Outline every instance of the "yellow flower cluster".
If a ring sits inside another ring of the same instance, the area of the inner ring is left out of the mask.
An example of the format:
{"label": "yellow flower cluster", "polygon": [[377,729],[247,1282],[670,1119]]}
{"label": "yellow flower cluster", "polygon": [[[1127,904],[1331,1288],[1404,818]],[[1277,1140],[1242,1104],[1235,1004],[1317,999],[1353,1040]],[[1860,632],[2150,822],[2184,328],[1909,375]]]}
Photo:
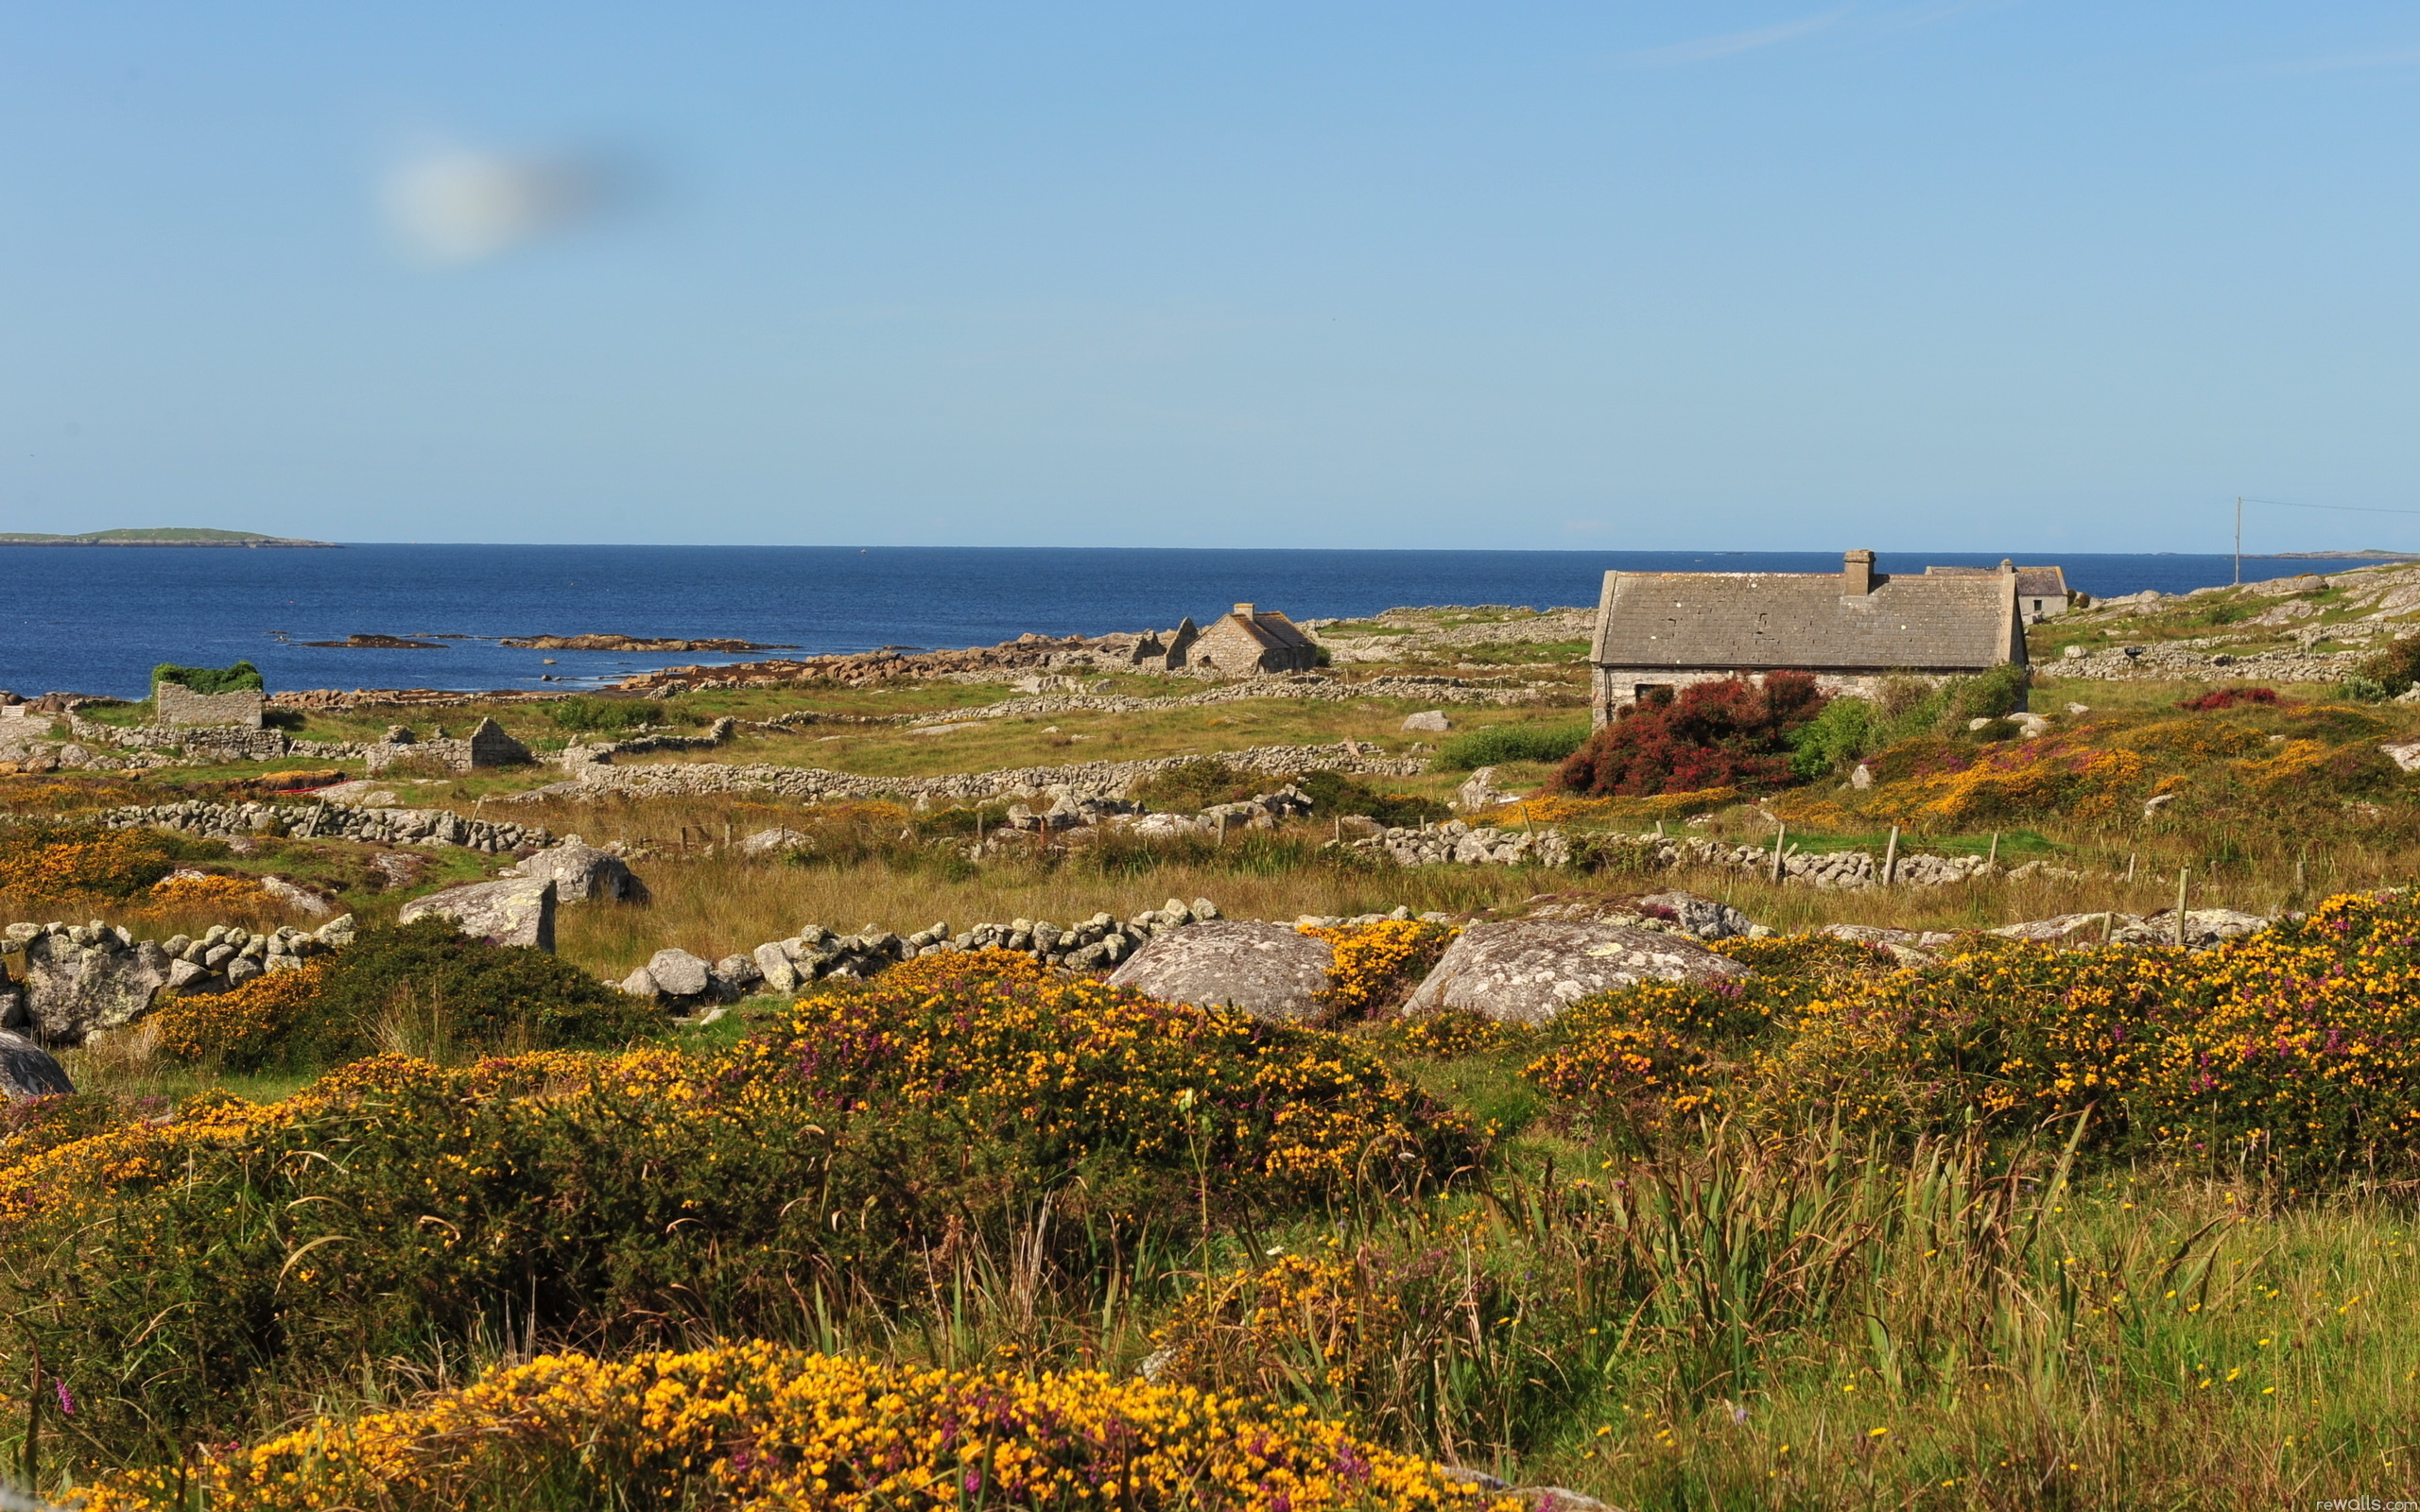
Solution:
{"label": "yellow flower cluster", "polygon": [[1329,942],[1334,953],[1327,987],[1318,998],[1334,1018],[1359,1018],[1400,1003],[1461,931],[1443,923],[1388,919],[1370,924],[1334,927],[1300,926],[1299,933]]}
{"label": "yellow flower cluster", "polygon": [[281,911],[281,906],[259,882],[250,878],[179,871],[160,880],[147,889],[145,901],[153,908],[256,914]]}
{"label": "yellow flower cluster", "polygon": [[1557,1027],[1561,1040],[1527,1067],[1530,1079],[1562,1096],[1692,1110],[1713,1100],[1794,1118],[1834,1119],[1899,1132],[1955,1124],[1972,1113],[2033,1121],[2096,1105],[2103,1136],[2126,1132],[2188,1157],[2236,1149],[2303,1168],[2420,1159],[2420,903],[2390,894],[2333,897],[2310,915],[2199,954],[2126,945],[2079,951],[1979,937],[1958,957],[1924,968],[1822,972],[1827,953],[1784,940],[1755,942],[1765,975],[1737,990],[1654,984],[1576,1005]]}
{"label": "yellow flower cluster", "polygon": [[324,960],[314,960],[291,971],[265,973],[223,993],[167,996],[152,1017],[159,1049],[175,1058],[247,1070],[264,1061],[283,1044],[299,1013],[316,998],[327,971]]}
{"label": "yellow flower cluster", "polygon": [[[1043,1375],[911,1369],[750,1342],[609,1362],[579,1354],[544,1355],[410,1409],[343,1420],[324,1418],[269,1442],[206,1459],[188,1492],[218,1512],[308,1512],[372,1506],[402,1512],[565,1501],[570,1504],[714,1505],[747,1512],[889,1512],[968,1508],[1218,1508],[1226,1512],[1510,1512],[1520,1503],[1488,1494],[1427,1463],[1368,1444],[1306,1412],[1088,1372]],[[149,1470],[113,1475],[87,1492],[81,1512],[123,1512],[187,1504],[175,1473]]]}
{"label": "yellow flower cluster", "polygon": [[27,901],[124,898],[163,877],[172,868],[164,841],[147,830],[95,831],[64,826],[13,826],[0,827],[0,892]]}
{"label": "yellow flower cluster", "polygon": [[273,1131],[291,1128],[335,1110],[373,1109],[409,1091],[445,1090],[468,1099],[554,1094],[584,1090],[602,1078],[618,1085],[668,1084],[693,1074],[686,1058],[668,1052],[634,1052],[615,1057],[552,1050],[487,1060],[453,1073],[418,1058],[389,1054],[349,1063],[277,1102],[256,1103],[219,1091],[189,1097],[171,1119],[117,1119],[76,1140],[0,1151],[0,1230],[67,1203],[95,1203],[118,1191],[171,1179],[183,1169],[187,1153],[203,1148],[244,1146]]}
{"label": "yellow flower cluster", "polygon": [[1236,1010],[1164,1003],[1092,980],[1059,981],[1018,955],[989,952],[935,956],[898,967],[861,988],[803,998],[776,1026],[738,1046],[726,1078],[753,1096],[790,1097],[845,1109],[908,1107],[937,1109],[981,1136],[1011,1131],[1073,1160],[1113,1147],[1146,1164],[1197,1167],[1254,1178],[1323,1184],[1423,1157],[1433,1141],[1459,1142],[1468,1131],[1451,1115],[1393,1076],[1373,1053],[1342,1037],[1263,1022]]}

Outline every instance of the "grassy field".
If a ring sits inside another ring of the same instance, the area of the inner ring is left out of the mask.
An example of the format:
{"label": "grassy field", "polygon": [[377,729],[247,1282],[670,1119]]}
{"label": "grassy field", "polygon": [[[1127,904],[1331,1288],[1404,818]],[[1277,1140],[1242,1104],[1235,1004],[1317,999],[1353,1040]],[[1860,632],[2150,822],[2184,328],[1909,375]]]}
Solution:
{"label": "grassy field", "polygon": [[[974,814],[725,797],[504,801],[561,775],[548,767],[393,782],[398,797],[624,846],[649,901],[564,905],[557,928],[570,1002],[673,945],[713,958],[800,931],[1132,914],[1205,897],[1233,918],[1412,912],[1513,918],[1547,895],[1688,888],[1794,936],[1836,921],[1965,932],[2072,912],[2191,906],[2320,916],[2214,956],[1980,947],[1923,969],[1804,938],[1732,945],[1759,973],[1737,993],[1647,988],[1575,1008],[1547,1031],[1400,1022],[1388,1010],[1444,941],[1438,933],[1351,936],[1352,970],[1390,984],[1366,1021],[1284,1030],[1118,998],[1019,967],[1001,979],[899,978],[618,1040],[370,1037],[431,1063],[178,1059],[109,1044],[63,1057],[86,1096],[0,1121],[0,1268],[23,1301],[0,1335],[0,1461],[24,1466],[28,1422],[45,1493],[147,1464],[93,1507],[221,1507],[716,1505],[768,1470],[748,1418],[692,1445],[610,1392],[557,1419],[446,1395],[553,1350],[718,1352],[746,1338],[853,1356],[902,1393],[926,1369],[1041,1390],[1074,1420],[1143,1371],[1338,1426],[1362,1448],[1573,1487],[1620,1507],[2234,1507],[2416,1493],[2420,1372],[2414,930],[2408,902],[2325,901],[2411,884],[2420,802],[2382,747],[2420,736],[2420,710],[2282,686],[2283,705],[2180,711],[2210,686],[2040,679],[2041,739],[1938,722],[1812,780],[1761,796],[1540,799],[1532,823],[1770,847],[1923,850],[2044,861],[2070,874],[1830,893],[1724,868],[1471,867],[1402,868],[1334,844],[1329,817],[1226,837],[966,854]],[[846,720],[968,710],[1015,695],[1008,685],[685,694],[649,710],[677,732],[811,710],[832,721],[636,762],[770,762],[897,777],[1354,740],[1402,754],[1416,699],[1247,700],[1193,709],[1008,716],[939,736]],[[410,897],[510,862],[440,847],[414,885],[386,886],[375,847],[287,838],[95,837],[60,819],[112,804],[256,796],[292,763],[0,779],[13,849],[0,850],[0,914],[125,922],[145,936],[300,920],[262,900],[232,914],[157,903],[139,881],[171,865],[311,883],[376,927]],[[1394,666],[1561,663],[1568,645],[1437,644],[1437,632],[1518,622],[1518,611],[1348,628],[1414,645]],[[211,1481],[278,1433],[314,1422],[316,1491]],[[447,1413],[396,1459],[347,1460],[350,1422],[379,1408]],[[1456,728],[1573,721],[1571,696],[1523,708],[1446,707]],[[748,859],[730,842],[773,826],[815,836],[804,857]],[[526,703],[493,711],[533,745],[585,735]],[[317,738],[375,737],[386,711],[306,717]],[[1468,774],[1434,770],[1372,786],[1443,799]],[[247,1034],[302,1006],[234,998],[225,1012]],[[447,1009],[405,971],[390,987],[440,1028]],[[1117,693],[1189,695],[1193,679],[1117,679]],[[403,721],[461,732],[485,711],[449,708]],[[1250,1492],[1251,1512],[1351,1504]],[[1527,794],[1550,768],[1504,765],[1496,784]],[[2245,610],[2196,601],[2173,634]]]}

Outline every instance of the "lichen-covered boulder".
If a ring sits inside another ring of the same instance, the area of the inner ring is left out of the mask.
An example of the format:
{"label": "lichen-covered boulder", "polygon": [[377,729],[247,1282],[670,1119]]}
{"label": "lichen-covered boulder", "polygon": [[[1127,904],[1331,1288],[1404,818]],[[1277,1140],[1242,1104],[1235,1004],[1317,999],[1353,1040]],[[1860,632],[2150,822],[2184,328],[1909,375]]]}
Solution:
{"label": "lichen-covered boulder", "polygon": [[1457,937],[1404,1007],[1408,1016],[1458,1008],[1502,1022],[1535,1024],[1550,1022],[1570,1002],[1648,981],[1709,981],[1748,976],[1749,969],[1679,936],[1625,925],[1537,918],[1472,925]]}
{"label": "lichen-covered boulder", "polygon": [[1327,987],[1334,951],[1327,941],[1301,934],[1289,926],[1257,921],[1215,919],[1173,929],[1157,936],[1112,973],[1110,984],[1133,988],[1154,998],[1206,1006],[1228,1005],[1271,1022],[1307,1022],[1324,1016],[1317,996]]}
{"label": "lichen-covered boulder", "polygon": [[114,931],[76,925],[71,929],[37,934],[26,941],[23,988],[23,1014],[36,1040],[48,1045],[80,1045],[91,1033],[124,1027],[150,1012],[156,993],[167,983],[171,960],[155,942],[131,943]]}
{"label": "lichen-covered boulder", "polygon": [[711,967],[703,959],[688,952],[675,948],[657,951],[645,969],[664,995],[674,997],[695,997],[707,992],[710,984]]}
{"label": "lichen-covered boulder", "polygon": [[460,933],[496,945],[529,946],[551,953],[554,949],[557,885],[552,878],[512,877],[444,889],[406,905],[397,917],[405,924],[424,917],[437,916],[450,919]]}
{"label": "lichen-covered boulder", "polygon": [[579,835],[570,835],[557,845],[526,858],[511,868],[511,874],[529,879],[552,878],[556,885],[559,902],[633,901],[645,896],[646,889],[620,856],[611,851],[585,844]]}

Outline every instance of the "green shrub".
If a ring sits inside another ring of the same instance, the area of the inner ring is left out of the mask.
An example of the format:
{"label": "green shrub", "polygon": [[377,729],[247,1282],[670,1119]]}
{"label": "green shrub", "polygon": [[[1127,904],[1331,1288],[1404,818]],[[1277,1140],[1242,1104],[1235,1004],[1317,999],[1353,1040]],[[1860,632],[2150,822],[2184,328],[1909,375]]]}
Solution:
{"label": "green shrub", "polygon": [[1945,713],[1959,729],[1974,718],[1999,719],[2023,708],[2031,684],[2031,669],[2020,663],[2004,663],[1974,677],[1952,679],[1944,686]]}
{"label": "green shrub", "polygon": [[1440,769],[1467,771],[1482,766],[1522,762],[1559,763],[1575,753],[1592,733],[1589,724],[1551,725],[1508,723],[1480,727],[1453,735],[1442,744],[1435,764]]}
{"label": "green shrub", "polygon": [[1363,816],[1392,828],[1443,821],[1453,816],[1448,805],[1414,795],[1382,793],[1353,778],[1331,771],[1317,771],[1296,779],[1296,784],[1313,799],[1315,816]]}
{"label": "green shrub", "polygon": [[1156,811],[1190,813],[1219,803],[1241,801],[1281,786],[1283,782],[1267,774],[1240,770],[1214,758],[1204,758],[1165,769],[1132,789],[1132,796]]}
{"label": "green shrub", "polygon": [[212,695],[233,691],[265,691],[265,683],[259,671],[249,662],[239,661],[223,669],[160,663],[153,670],[153,684],[164,682],[175,683],[199,695]]}
{"label": "green shrub", "polygon": [[297,1061],[327,1064],[385,1049],[406,1047],[425,1055],[621,1046],[658,1031],[661,1018],[650,1006],[542,950],[493,945],[459,935],[444,919],[429,918],[406,925],[372,928],[334,956],[319,994],[295,1013],[286,1054]]}
{"label": "green shrub", "polygon": [[1876,706],[1864,699],[1847,696],[1835,698],[1810,722],[1792,736],[1789,761],[1792,774],[1802,782],[1811,782],[1847,766],[1866,755],[1880,723]]}

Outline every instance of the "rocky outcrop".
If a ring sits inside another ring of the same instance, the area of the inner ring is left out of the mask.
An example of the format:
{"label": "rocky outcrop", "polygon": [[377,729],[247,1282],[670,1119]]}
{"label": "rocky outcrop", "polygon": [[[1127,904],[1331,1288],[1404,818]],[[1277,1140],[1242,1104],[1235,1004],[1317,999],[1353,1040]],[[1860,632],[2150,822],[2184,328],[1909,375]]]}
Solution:
{"label": "rocky outcrop", "polygon": [[1503,1022],[1532,1024],[1549,1022],[1570,1003],[1606,991],[1656,980],[1714,982],[1749,976],[1747,967],[1678,936],[1625,925],[1541,919],[1473,924],[1455,939],[1403,1009],[1407,1017],[1457,1008]]}
{"label": "rocky outcrop", "polygon": [[558,886],[553,878],[513,877],[447,888],[406,903],[397,917],[405,924],[429,916],[448,918],[461,934],[497,945],[532,947],[551,953],[554,949]]}
{"label": "rocky outcrop", "polygon": [[1326,988],[1335,954],[1329,942],[1287,925],[1243,920],[1216,920],[1174,932],[1154,940],[1110,976],[1111,985],[1128,987],[1155,998],[1204,1006],[1230,1005],[1270,1022],[1308,1022],[1325,1016],[1320,998]]}
{"label": "rocky outcrop", "polygon": [[616,852],[585,844],[579,835],[570,835],[555,846],[527,858],[509,869],[507,874],[527,879],[551,879],[556,885],[559,902],[638,901],[648,895],[645,886]]}
{"label": "rocky outcrop", "polygon": [[290,803],[191,801],[116,809],[105,813],[102,822],[113,829],[147,826],[212,836],[272,833],[390,845],[447,845],[495,854],[551,844],[553,836],[542,828],[507,821],[467,819],[443,809],[359,807],[335,802]]}
{"label": "rocky outcrop", "polygon": [[0,1031],[0,1091],[11,1104],[46,1096],[74,1095],[76,1089],[55,1057],[34,1041],[15,1032]]}

